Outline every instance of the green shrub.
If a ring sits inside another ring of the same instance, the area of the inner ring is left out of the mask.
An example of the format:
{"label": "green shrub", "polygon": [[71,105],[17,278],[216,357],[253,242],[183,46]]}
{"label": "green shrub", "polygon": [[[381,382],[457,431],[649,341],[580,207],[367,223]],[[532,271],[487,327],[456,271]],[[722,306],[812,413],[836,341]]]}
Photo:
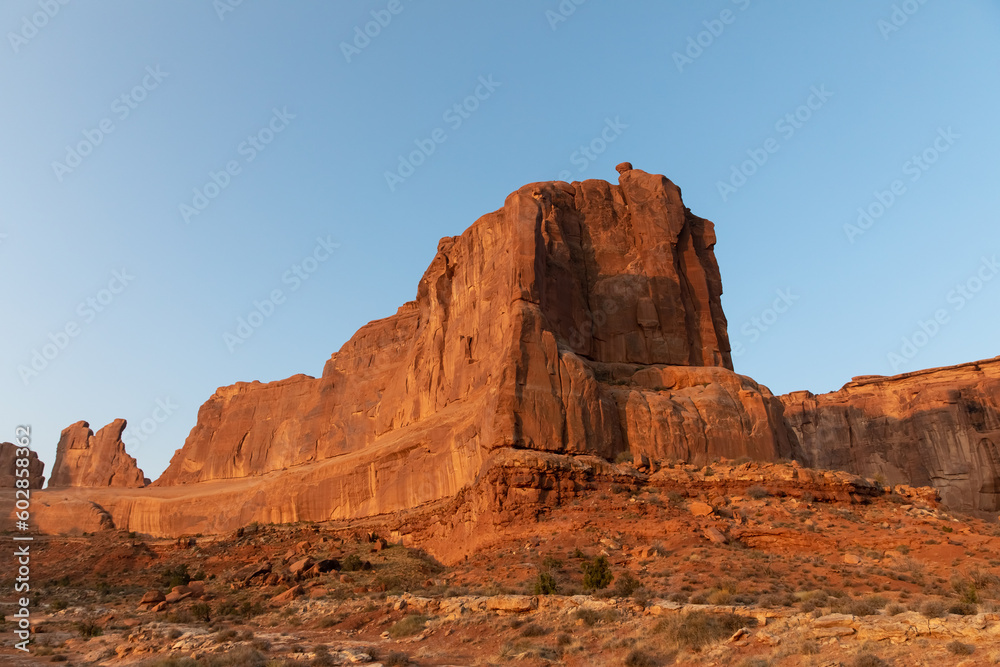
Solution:
{"label": "green shrub", "polygon": [[191,605],[190,612],[194,619],[207,623],[211,621],[211,611],[209,605],[203,602],[199,602]]}
{"label": "green shrub", "polygon": [[585,590],[590,591],[604,589],[611,583],[613,579],[607,557],[601,556],[591,562],[586,562],[582,564],[583,578],[583,586]]}
{"label": "green shrub", "polygon": [[98,625],[90,621],[82,621],[75,624],[76,629],[80,636],[86,638],[91,638],[101,636],[103,633],[103,629]]}
{"label": "green shrub", "polygon": [[182,563],[172,568],[170,567],[165,568],[161,574],[160,581],[161,585],[165,588],[172,588],[176,586],[188,584],[192,579],[187,565]]}
{"label": "green shrub", "polygon": [[412,636],[417,634],[423,630],[429,618],[423,615],[410,615],[402,619],[389,628],[388,633],[394,639]]}
{"label": "green shrub", "polygon": [[351,554],[342,559],[341,566],[342,570],[347,572],[360,571],[363,567],[363,561],[355,554]]}
{"label": "green shrub", "polygon": [[615,582],[614,592],[617,597],[630,597],[641,587],[641,583],[633,576],[630,573],[626,572],[618,576]]}
{"label": "green shrub", "polygon": [[538,577],[534,587],[534,593],[537,595],[552,595],[558,593],[558,585],[553,575],[547,572],[543,572],[538,574]]}

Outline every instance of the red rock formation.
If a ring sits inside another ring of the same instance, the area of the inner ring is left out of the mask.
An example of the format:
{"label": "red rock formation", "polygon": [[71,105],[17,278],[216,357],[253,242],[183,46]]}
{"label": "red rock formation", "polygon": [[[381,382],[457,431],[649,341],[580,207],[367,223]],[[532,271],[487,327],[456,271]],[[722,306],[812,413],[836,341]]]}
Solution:
{"label": "red rock formation", "polygon": [[[15,483],[18,478],[15,473],[18,469],[16,465],[16,458],[23,458],[16,455],[18,447],[14,444],[9,442],[2,442],[0,446],[0,489],[15,488]],[[34,451],[29,451],[27,468],[29,476],[22,478],[28,480],[28,489],[41,489],[44,483],[44,463],[39,459]]]}
{"label": "red rock formation", "polygon": [[197,424],[153,488],[130,494],[66,494],[48,504],[51,510],[92,499],[111,514],[117,527],[157,534],[225,531],[250,522],[352,519],[403,511],[479,489],[498,461],[521,460],[513,450],[612,459],[621,453],[702,463],[719,456],[773,459],[793,456],[777,401],[767,389],[732,371],[712,224],[684,208],[679,189],[664,177],[622,167],[619,186],[600,181],[535,183],[509,195],[502,209],[482,217],[459,237],[445,238],[419,284],[416,299],[402,306],[395,315],[365,325],[327,362],[321,378],[300,375],[275,383],[241,383],[220,389],[200,408]]}
{"label": "red rock formation", "polygon": [[781,397],[787,421],[800,447],[804,463],[813,467],[840,469],[871,477],[879,475],[890,484],[928,485],[937,488],[945,504],[952,508],[994,513],[1000,508],[1000,357],[990,360],[908,373],[892,377],[872,376],[857,377],[838,391],[817,396],[809,392],[795,392]]}
{"label": "red rock formation", "polygon": [[127,453],[120,437],[126,425],[125,419],[117,419],[94,434],[86,421],[77,422],[62,431],[48,488],[71,487],[120,487],[137,488],[145,486],[144,477],[134,458]]}
{"label": "red rock formation", "polygon": [[[298,376],[270,384],[244,383],[220,389],[200,410],[197,425],[156,486],[251,476],[363,450],[381,438],[410,430],[417,445],[425,425],[445,425],[435,448],[459,451],[514,446],[561,452],[588,452],[610,457],[627,448],[687,457],[709,456],[729,450],[765,456],[788,454],[774,432],[776,403],[750,381],[726,371],[731,365],[712,224],[691,214],[682,204],[679,189],[665,177],[626,169],[618,187],[602,181],[531,184],[510,195],[501,210],[483,217],[461,236],[443,239],[412,301],[391,317],[367,324],[327,362],[321,379]],[[650,411],[669,410],[669,425],[650,423]],[[715,431],[697,416],[701,405],[707,406]],[[665,371],[668,366],[692,367],[689,372]]]}

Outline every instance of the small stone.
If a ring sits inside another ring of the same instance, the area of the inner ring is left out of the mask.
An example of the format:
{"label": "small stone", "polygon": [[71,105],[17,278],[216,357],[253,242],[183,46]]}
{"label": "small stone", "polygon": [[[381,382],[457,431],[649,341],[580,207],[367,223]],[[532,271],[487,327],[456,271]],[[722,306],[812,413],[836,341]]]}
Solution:
{"label": "small stone", "polygon": [[628,162],[622,162],[615,167],[618,173],[622,174],[633,169],[632,163]]}

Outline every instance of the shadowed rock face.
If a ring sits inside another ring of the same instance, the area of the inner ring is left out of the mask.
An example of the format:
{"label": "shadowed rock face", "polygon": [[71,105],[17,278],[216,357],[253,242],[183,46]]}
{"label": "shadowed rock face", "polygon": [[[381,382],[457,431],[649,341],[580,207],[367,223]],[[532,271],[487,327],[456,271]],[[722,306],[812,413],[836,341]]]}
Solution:
{"label": "shadowed rock face", "polygon": [[117,419],[94,434],[86,421],[77,422],[62,431],[48,488],[71,487],[115,487],[138,488],[145,486],[144,477],[134,458],[127,454],[120,438],[127,422],[123,419]]}
{"label": "shadowed rock face", "polygon": [[[20,468],[16,465],[17,455],[17,445],[9,442],[2,442],[0,446],[0,489],[14,489],[17,478],[16,471]],[[28,457],[28,476],[22,479],[28,479],[28,489],[41,489],[44,482],[44,463],[39,459],[34,451],[30,451]]]}
{"label": "shadowed rock face", "polygon": [[[416,300],[403,305],[394,316],[367,324],[327,362],[321,379],[299,376],[268,384],[242,383],[221,389],[200,409],[198,423],[155,486],[165,486],[256,475],[365,450],[384,437],[409,438],[413,447],[453,452],[456,463],[447,467],[459,478],[431,493],[435,496],[470,480],[485,452],[504,446],[611,457],[624,450],[696,460],[724,454],[771,457],[791,454],[781,432],[780,407],[767,390],[732,372],[712,223],[692,215],[682,204],[680,190],[665,177],[624,169],[618,187],[602,181],[540,183],[524,186],[508,197],[503,208],[480,219],[461,236],[444,239],[418,287]],[[421,463],[413,462],[413,474],[426,474]],[[437,432],[434,441],[425,439],[429,427]]]}
{"label": "shadowed rock face", "polygon": [[925,370],[892,377],[870,376],[857,378],[839,391],[816,396],[809,392],[795,392],[781,397],[787,421],[806,465],[844,470],[871,477],[881,475],[888,483],[935,486],[947,506],[957,509],[994,513],[1000,510],[1000,358],[955,366]]}

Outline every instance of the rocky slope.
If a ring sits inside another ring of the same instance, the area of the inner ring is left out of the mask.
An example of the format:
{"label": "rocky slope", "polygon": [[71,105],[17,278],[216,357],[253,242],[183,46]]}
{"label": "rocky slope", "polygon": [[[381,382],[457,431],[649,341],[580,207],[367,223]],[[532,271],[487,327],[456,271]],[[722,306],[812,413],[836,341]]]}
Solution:
{"label": "rocky slope", "polygon": [[[585,488],[557,507],[540,496],[538,521],[519,519],[496,526],[474,552],[440,563],[407,543],[425,545],[422,535],[441,529],[429,514],[399,536],[377,521],[269,526],[253,524],[226,534],[160,539],[109,530],[84,537],[38,536],[31,545],[33,655],[21,656],[9,641],[0,646],[0,664],[65,664],[147,667],[178,664],[306,666],[330,664],[403,665],[631,665],[817,667],[857,665],[900,667],[997,664],[1000,647],[1000,579],[996,573],[1000,536],[993,523],[939,509],[933,489],[886,488],[847,473],[806,469],[796,464],[720,462],[708,466],[668,465],[655,471],[640,462],[619,464],[519,449],[516,454],[574,463],[559,473],[563,489],[574,475]],[[19,563],[0,558],[0,579],[14,580]],[[442,521],[458,513],[453,506],[436,512]],[[525,493],[540,486],[523,478]]]}
{"label": "rocky slope", "polygon": [[48,488],[71,487],[113,487],[140,488],[146,485],[142,471],[138,467],[135,459],[126,453],[121,435],[127,424],[124,419],[117,419],[94,434],[86,421],[80,421],[63,430],[57,448],[56,458]]}
{"label": "rocky slope", "polygon": [[[276,383],[241,383],[220,389],[200,408],[198,422],[153,489],[132,495],[64,495],[47,505],[55,512],[77,498],[106,508],[118,526],[158,534],[227,530],[247,522],[346,519],[405,510],[454,496],[483,478],[498,460],[511,460],[510,450],[533,450],[557,455],[675,459],[701,464],[720,456],[771,460],[795,455],[785,432],[780,403],[767,389],[733,372],[714,249],[714,227],[684,207],[679,188],[666,178],[624,166],[617,186],[601,181],[535,183],[511,193],[500,210],[482,217],[460,236],[444,239],[418,286],[416,300],[403,305],[395,315],[366,325],[327,362],[321,378],[300,375]],[[532,458],[525,474],[536,475]]]}
{"label": "rocky slope", "polygon": [[890,483],[936,486],[945,504],[951,508],[995,514],[1000,506],[1000,358],[948,367],[932,369],[891,377],[871,376],[858,377],[838,391],[817,396],[809,392],[795,392],[781,397],[785,416],[806,465],[845,470],[872,477],[878,476]]}

